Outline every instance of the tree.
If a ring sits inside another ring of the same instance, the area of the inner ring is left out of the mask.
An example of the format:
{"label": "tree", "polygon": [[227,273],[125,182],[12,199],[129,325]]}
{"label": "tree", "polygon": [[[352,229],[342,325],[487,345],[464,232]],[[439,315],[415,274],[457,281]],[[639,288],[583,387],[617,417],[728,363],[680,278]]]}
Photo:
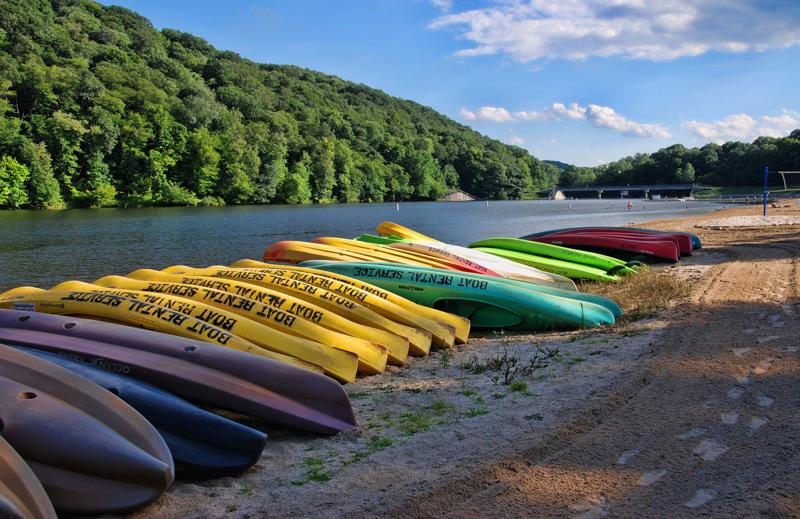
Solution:
{"label": "tree", "polygon": [[284,177],[278,187],[278,196],[281,201],[290,204],[309,204],[312,200],[312,194],[309,182],[310,173],[306,163],[308,159],[306,155],[304,159],[294,164],[289,174]]}
{"label": "tree", "polygon": [[52,169],[51,158],[44,144],[40,142],[35,144],[27,140],[21,149],[21,157],[27,166],[30,173],[27,189],[29,196],[29,204],[34,208],[55,208],[62,207],[64,203],[60,191],[58,182],[54,176]]}
{"label": "tree", "polygon": [[15,160],[14,158],[4,155],[0,161],[0,207],[6,207],[15,209],[25,205],[28,201],[25,185],[30,173],[26,167]]}

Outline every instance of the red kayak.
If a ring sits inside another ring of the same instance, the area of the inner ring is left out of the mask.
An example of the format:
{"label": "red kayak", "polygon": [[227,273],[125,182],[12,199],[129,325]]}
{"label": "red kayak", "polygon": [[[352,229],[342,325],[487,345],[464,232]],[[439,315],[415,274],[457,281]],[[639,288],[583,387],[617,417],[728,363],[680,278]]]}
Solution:
{"label": "red kayak", "polygon": [[583,227],[581,228],[561,229],[533,234],[525,237],[524,239],[530,239],[541,236],[550,236],[566,234],[584,234],[599,235],[619,237],[631,237],[636,239],[659,240],[668,239],[677,243],[681,255],[691,255],[694,249],[691,235],[683,233],[651,232],[640,229],[592,227]]}
{"label": "red kayak", "polygon": [[669,241],[674,243],[678,248],[680,256],[692,255],[692,247],[691,240],[687,235],[681,239],[673,235],[664,235],[660,236],[644,234],[623,233],[613,232],[592,232],[576,231],[574,232],[562,232],[549,234],[546,236],[560,236],[565,234],[572,235],[601,236],[624,239],[631,239],[641,241]]}
{"label": "red kayak", "polygon": [[673,262],[678,262],[680,256],[680,252],[677,242],[671,239],[662,239],[662,240],[632,236],[621,236],[601,235],[589,233],[583,234],[566,233],[551,235],[530,237],[529,240],[587,250],[601,250],[615,256],[614,251],[622,252],[626,259],[636,256],[648,257]]}

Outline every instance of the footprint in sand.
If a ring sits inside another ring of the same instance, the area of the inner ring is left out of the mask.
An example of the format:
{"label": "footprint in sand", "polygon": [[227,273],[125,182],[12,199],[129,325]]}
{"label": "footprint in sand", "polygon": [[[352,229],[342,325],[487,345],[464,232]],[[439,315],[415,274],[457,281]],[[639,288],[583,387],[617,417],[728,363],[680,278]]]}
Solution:
{"label": "footprint in sand", "polygon": [[759,406],[765,408],[770,407],[774,404],[774,399],[768,396],[764,395],[760,395],[757,400]]}
{"label": "footprint in sand", "polygon": [[748,384],[750,380],[749,379],[748,375],[741,375],[735,377],[736,383],[740,385],[744,385]]}
{"label": "footprint in sand", "polygon": [[752,373],[759,375],[765,374],[772,366],[773,362],[775,359],[771,357],[767,357],[769,358],[763,360],[759,362],[757,366],[753,368]]}
{"label": "footprint in sand", "polygon": [[728,391],[727,395],[729,399],[738,399],[743,395],[745,391],[743,388],[737,387],[733,387]]}
{"label": "footprint in sand", "polygon": [[720,403],[715,399],[708,399],[710,400],[706,400],[703,404],[703,408],[706,410],[712,409],[712,408],[717,406]]}
{"label": "footprint in sand", "polygon": [[610,512],[610,504],[606,498],[602,496],[598,498],[588,498],[585,502],[569,506],[572,511],[579,512],[575,517],[575,519],[598,519],[608,516]]}
{"label": "footprint in sand", "polygon": [[738,421],[739,417],[739,413],[735,412],[731,412],[727,413],[721,413],[720,417],[723,424],[729,425],[733,425]]}
{"label": "footprint in sand", "polygon": [[785,347],[781,348],[781,351],[785,352],[794,353],[798,351],[798,347],[792,346],[788,346],[790,347]]}
{"label": "footprint in sand", "polygon": [[639,486],[647,486],[651,485],[659,480],[669,472],[665,469],[661,469],[659,470],[654,470],[645,472],[640,478],[638,482]]}
{"label": "footprint in sand", "polygon": [[748,426],[750,434],[753,434],[759,429],[763,426],[768,423],[769,420],[765,417],[753,417],[750,421]]}
{"label": "footprint in sand", "polygon": [[695,494],[690,500],[685,503],[685,506],[689,508],[697,508],[704,505],[712,500],[716,497],[716,493],[712,490],[708,489],[699,489]]}
{"label": "footprint in sand", "polygon": [[777,335],[769,335],[771,336],[766,336],[758,338],[756,341],[757,343],[762,344],[770,342],[781,338],[781,336]]}
{"label": "footprint in sand", "polygon": [[729,448],[712,439],[705,439],[693,449],[693,454],[699,455],[704,461],[714,461],[729,450]]}
{"label": "footprint in sand", "polygon": [[702,428],[694,428],[678,435],[677,438],[681,440],[684,440],[701,436],[706,433],[706,429]]}
{"label": "footprint in sand", "polygon": [[639,450],[632,450],[630,451],[626,451],[621,454],[620,455],[617,460],[616,463],[620,465],[625,465],[635,456],[639,453]]}
{"label": "footprint in sand", "polygon": [[742,347],[738,348],[733,348],[732,350],[734,354],[738,357],[742,357],[746,354],[752,350],[752,348],[750,347]]}

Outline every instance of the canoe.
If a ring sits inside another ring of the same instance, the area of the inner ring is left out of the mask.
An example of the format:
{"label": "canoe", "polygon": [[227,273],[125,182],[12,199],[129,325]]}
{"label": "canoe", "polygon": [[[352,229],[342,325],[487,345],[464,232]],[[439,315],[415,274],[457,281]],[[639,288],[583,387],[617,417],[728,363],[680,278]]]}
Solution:
{"label": "canoe", "polygon": [[501,249],[539,256],[547,257],[575,264],[590,266],[613,275],[635,273],[634,264],[630,264],[613,257],[551,244],[515,238],[490,238],[471,243],[469,248],[490,248]]}
{"label": "canoe", "polygon": [[326,376],[250,354],[196,340],[131,327],[85,319],[25,311],[0,310],[0,341],[6,340],[29,347],[67,355],[91,364],[145,381],[188,400],[233,411],[279,425],[324,434],[333,434],[354,428],[356,423],[349,399],[341,385]]}
{"label": "canoe", "polygon": [[120,276],[106,276],[97,280],[93,284],[104,288],[129,290],[174,295],[225,310],[286,334],[311,340],[332,348],[349,352],[358,357],[358,373],[376,374],[384,371],[388,354],[386,348],[359,338],[332,331],[317,324],[264,303],[239,295],[232,294],[214,288],[167,282],[152,282],[132,279]]}
{"label": "canoe", "polygon": [[124,401],[137,411],[155,427],[166,443],[173,458],[177,477],[186,480],[200,480],[239,475],[258,461],[266,441],[264,433],[199,408],[179,398],[156,387],[133,378],[97,368],[61,355],[28,348],[17,348],[64,368],[106,389]]}
{"label": "canoe", "polygon": [[440,309],[468,318],[474,327],[493,329],[516,329],[537,330],[582,328],[614,323],[614,315],[604,307],[591,303],[542,294],[534,291],[510,287],[490,277],[477,275],[464,275],[458,272],[435,269],[423,269],[391,264],[333,262],[325,264],[314,262],[314,268],[335,272],[367,281],[421,304]]}
{"label": "canoe", "polygon": [[[328,277],[368,292],[396,305],[406,309],[423,318],[416,321],[430,331],[434,328],[425,322],[443,323],[453,328],[457,341],[465,344],[468,340],[470,325],[468,320],[458,316],[419,305],[405,298],[398,296],[375,285],[367,283],[357,279],[330,272],[326,272],[294,265],[281,265],[282,269],[315,274],[323,273]],[[269,267],[273,265],[254,260],[244,259],[231,263],[231,268],[261,268]]]}
{"label": "canoe", "polygon": [[[564,290],[545,285],[535,285],[522,281],[504,278],[490,278],[495,282],[503,284],[515,289],[529,290],[543,294],[556,296],[562,298],[592,303],[603,307],[610,311],[616,319],[622,316],[621,308],[617,303],[610,299],[598,295],[569,290]],[[311,267],[335,266],[336,262],[313,261],[303,263]],[[477,281],[483,281],[485,277],[478,274],[460,273],[461,276],[473,279]],[[406,268],[412,270],[418,270],[424,272],[429,272],[428,268],[407,266]]]}
{"label": "canoe", "polygon": [[702,248],[701,241],[697,235],[690,233],[657,230],[651,229],[631,227],[576,227],[542,231],[523,237],[521,239],[528,239],[531,237],[549,235],[559,233],[575,233],[622,234],[636,236],[651,236],[655,237],[664,236],[669,236],[674,237],[679,240],[681,252],[685,254]]}
{"label": "canoe", "polygon": [[580,279],[607,282],[616,282],[620,280],[619,276],[615,275],[594,267],[569,262],[561,260],[523,253],[511,250],[486,247],[477,247],[476,250],[495,255],[526,265],[574,279]]}
{"label": "canoe", "polygon": [[174,478],[174,467],[171,455],[164,441],[152,425],[127,404],[105,389],[59,366],[4,345],[0,345],[0,421],[3,425],[2,436],[28,464],[38,478],[57,510],[73,514],[118,513],[138,508],[160,496],[171,484]]}
{"label": "canoe", "polygon": [[432,338],[429,332],[398,323],[344,296],[301,281],[293,280],[272,274],[256,272],[249,269],[222,267],[212,267],[203,269],[181,266],[172,266],[163,270],[167,273],[206,276],[241,281],[263,287],[286,292],[294,296],[321,306],[337,313],[346,318],[358,323],[388,331],[406,338],[409,342],[410,353],[425,355],[429,351]]}
{"label": "canoe", "polygon": [[559,235],[532,237],[531,241],[547,243],[586,250],[607,252],[608,255],[614,256],[620,251],[628,257],[632,254],[637,258],[672,262],[677,262],[680,257],[678,246],[671,240],[642,240],[624,237],[597,236],[588,234],[557,234]]}
{"label": "canoe", "polygon": [[547,285],[566,290],[577,290],[574,282],[567,277],[547,272],[473,249],[458,246],[438,241],[428,242],[411,241],[406,239],[376,237],[369,235],[362,235],[357,239],[377,243],[383,241],[391,247],[406,248],[421,251],[434,256],[453,257],[465,262],[476,264],[490,271],[485,275],[495,275],[502,278],[513,279],[539,285]]}
{"label": "canoe", "polygon": [[0,517],[11,519],[57,519],[56,513],[50,500],[38,479],[31,469],[7,441],[0,437]]}
{"label": "canoe", "polygon": [[[194,317],[204,323],[211,323],[237,338],[256,345],[259,349],[293,358],[309,364],[321,367],[326,375],[330,376],[341,382],[355,381],[358,362],[357,356],[349,352],[335,349],[314,341],[290,335],[247,318],[213,306],[181,297],[164,294],[155,294],[137,290],[117,289],[109,289],[86,283],[75,281],[68,281],[51,288],[52,293],[61,293],[69,291],[81,291],[98,295],[121,296],[145,304],[149,304],[166,309],[180,308],[183,316]],[[172,328],[160,330],[169,332]]]}

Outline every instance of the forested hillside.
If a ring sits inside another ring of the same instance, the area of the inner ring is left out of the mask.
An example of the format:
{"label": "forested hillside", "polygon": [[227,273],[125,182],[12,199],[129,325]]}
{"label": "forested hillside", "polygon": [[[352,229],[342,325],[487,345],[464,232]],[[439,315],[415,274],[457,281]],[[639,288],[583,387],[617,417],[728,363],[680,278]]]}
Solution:
{"label": "forested hillside", "polygon": [[146,19],[124,8],[103,6],[87,0],[0,0],[0,207],[29,207],[78,206],[338,202],[435,199],[456,186],[481,197],[513,198],[530,189],[553,184],[558,173],[523,150],[483,136],[419,104],[394,98],[374,89],[302,68],[254,63],[231,52],[217,50],[201,38],[173,30],[156,31]]}
{"label": "forested hillside", "polygon": [[[697,182],[705,184],[724,186],[757,185],[763,182],[764,167],[768,166],[772,172],[800,170],[800,128],[784,138],[760,137],[750,144],[736,141],[719,144],[711,143],[699,148],[688,148],[679,144],[668,147],[651,154],[639,154],[597,167],[585,168],[570,166],[561,171],[559,185],[572,186],[589,184],[610,185],[660,183],[664,184]],[[774,185],[780,182],[777,175],[772,178]]]}

